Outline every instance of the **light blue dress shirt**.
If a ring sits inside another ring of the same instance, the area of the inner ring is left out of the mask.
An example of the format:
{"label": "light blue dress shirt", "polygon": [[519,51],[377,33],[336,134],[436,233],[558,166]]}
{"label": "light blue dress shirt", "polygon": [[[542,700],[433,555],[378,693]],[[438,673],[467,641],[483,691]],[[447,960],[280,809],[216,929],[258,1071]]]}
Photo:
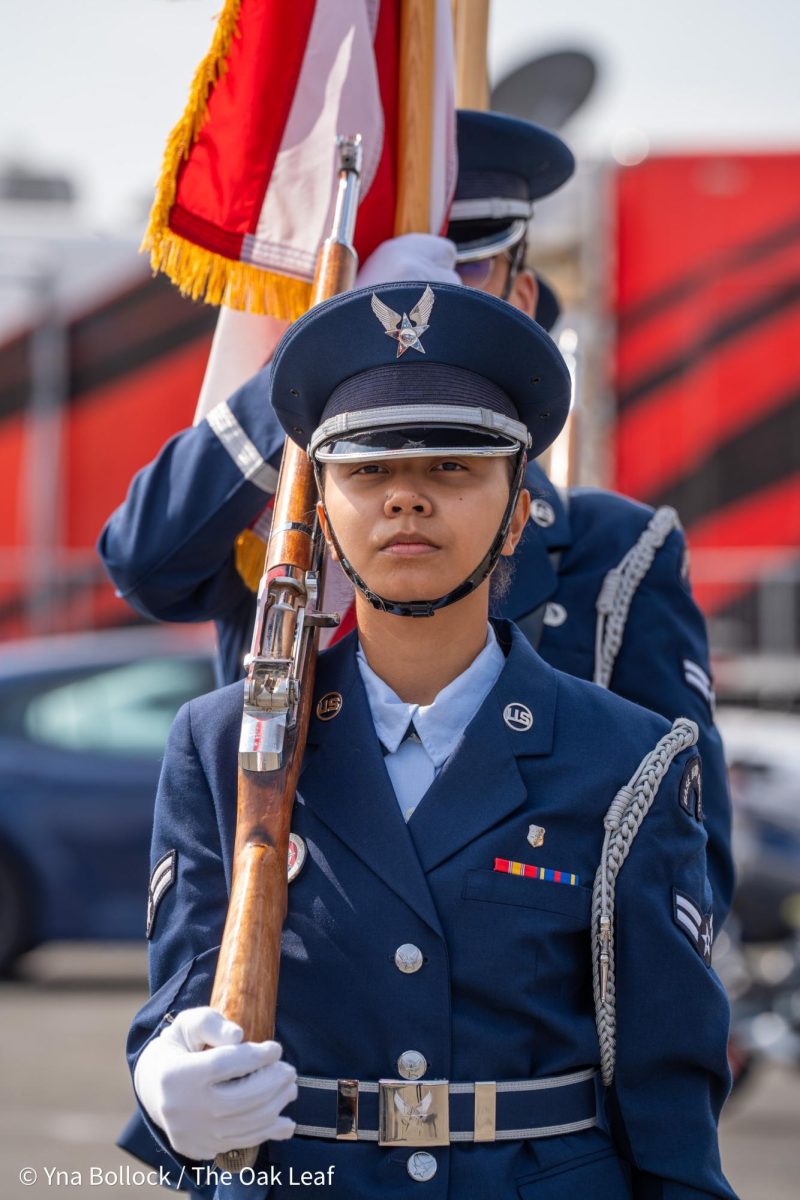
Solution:
{"label": "light blue dress shirt", "polygon": [[[455,749],[463,734],[501,673],[506,659],[489,624],[486,645],[468,668],[438,693],[430,705],[407,704],[370,668],[360,645],[357,651],[357,663],[365,689],[377,735],[385,750],[385,764],[404,818],[407,822],[438,773]],[[416,733],[406,738],[411,722]]]}

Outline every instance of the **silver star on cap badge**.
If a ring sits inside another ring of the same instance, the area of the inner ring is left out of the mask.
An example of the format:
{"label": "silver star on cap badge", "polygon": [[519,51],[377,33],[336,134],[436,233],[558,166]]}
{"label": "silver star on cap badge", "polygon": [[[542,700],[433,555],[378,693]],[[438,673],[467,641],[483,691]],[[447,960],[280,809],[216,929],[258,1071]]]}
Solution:
{"label": "silver star on cap badge", "polygon": [[408,316],[405,312],[401,314],[394,311],[373,293],[371,300],[372,310],[383,326],[386,334],[397,342],[397,358],[412,348],[424,355],[425,351],[419,337],[429,329],[429,319],[435,298],[429,284]]}

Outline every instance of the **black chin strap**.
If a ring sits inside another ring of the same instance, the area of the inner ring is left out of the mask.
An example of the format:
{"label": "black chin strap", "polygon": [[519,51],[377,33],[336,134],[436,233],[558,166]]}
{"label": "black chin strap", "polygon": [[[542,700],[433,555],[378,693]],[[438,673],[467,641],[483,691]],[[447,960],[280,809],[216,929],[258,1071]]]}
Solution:
{"label": "black chin strap", "polygon": [[492,572],[500,556],[521,489],[526,462],[525,450],[519,450],[508,503],[499,528],[488,551],[478,565],[464,581],[445,595],[437,599],[429,601],[392,601],[380,596],[369,587],[348,561],[335,534],[325,503],[321,477],[318,464],[314,461],[314,469],[318,490],[326,520],[329,536],[343,571],[357,589],[374,608],[393,615],[412,617],[432,617],[435,612],[460,600],[477,589]]}

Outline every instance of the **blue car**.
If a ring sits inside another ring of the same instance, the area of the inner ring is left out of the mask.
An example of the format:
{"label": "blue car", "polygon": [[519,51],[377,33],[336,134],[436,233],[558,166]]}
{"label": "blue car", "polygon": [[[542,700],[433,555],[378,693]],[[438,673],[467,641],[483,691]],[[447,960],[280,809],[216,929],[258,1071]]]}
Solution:
{"label": "blue car", "polygon": [[4,645],[0,657],[0,972],[8,972],[21,953],[50,939],[141,939],[144,935],[150,834],[155,793],[164,745],[172,719],[182,703],[214,687],[213,641],[207,629],[153,626],[41,639]]}

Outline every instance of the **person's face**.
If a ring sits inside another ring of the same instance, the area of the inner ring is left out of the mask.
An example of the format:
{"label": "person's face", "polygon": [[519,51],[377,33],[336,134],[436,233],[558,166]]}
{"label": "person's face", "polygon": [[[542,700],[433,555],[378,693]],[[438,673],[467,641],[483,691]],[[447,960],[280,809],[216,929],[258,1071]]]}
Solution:
{"label": "person's face", "polygon": [[[489,549],[500,525],[509,498],[510,470],[508,459],[451,456],[375,460],[367,463],[326,463],[323,486],[327,511],[343,553],[371,589],[388,600],[428,600],[445,594],[467,579]],[[521,492],[503,549],[504,556],[512,554],[525,526],[530,506],[529,494]],[[321,504],[318,509],[326,539],[329,535]]]}
{"label": "person's face", "polygon": [[[492,295],[502,298],[505,294],[512,268],[512,257],[506,250],[492,257],[461,265],[458,272],[465,284]],[[538,294],[538,285],[534,273],[526,268],[515,272],[507,298],[508,302],[531,317],[535,316]]]}

